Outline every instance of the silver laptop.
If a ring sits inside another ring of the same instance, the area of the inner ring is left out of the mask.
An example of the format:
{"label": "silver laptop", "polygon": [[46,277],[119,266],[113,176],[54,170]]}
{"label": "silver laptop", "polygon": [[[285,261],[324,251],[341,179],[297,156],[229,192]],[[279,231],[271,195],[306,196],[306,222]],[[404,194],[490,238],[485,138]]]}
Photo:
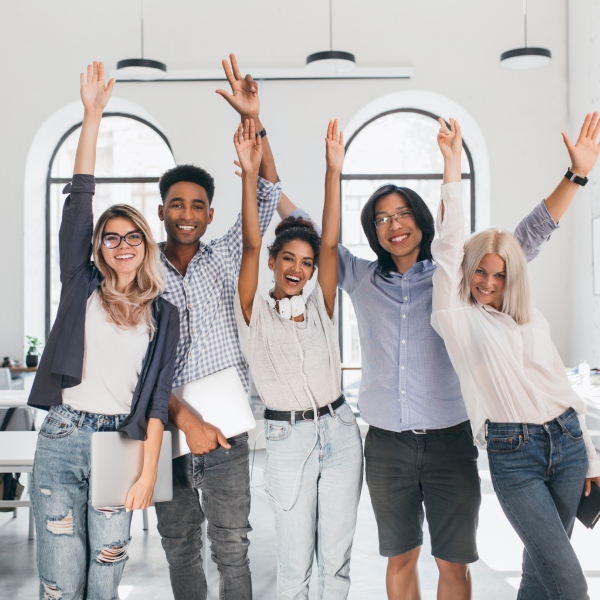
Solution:
{"label": "silver laptop", "polygon": [[[123,506],[130,488],[140,477],[143,465],[143,441],[130,439],[125,433],[115,432],[96,432],[92,434],[91,447],[90,495],[92,507],[96,508],[109,507],[119,507]],[[172,460],[171,453],[172,441],[170,432],[164,431],[158,466],[157,479],[154,489],[153,502],[172,501]]]}
{"label": "silver laptop", "polygon": [[[249,431],[257,426],[248,399],[248,395],[243,386],[235,367],[231,367],[183,385],[172,390],[173,395],[193,413],[219,428],[227,439]],[[186,442],[185,434],[176,427],[173,423],[169,422],[166,427],[172,434],[173,443],[172,454],[174,458],[191,452]]]}

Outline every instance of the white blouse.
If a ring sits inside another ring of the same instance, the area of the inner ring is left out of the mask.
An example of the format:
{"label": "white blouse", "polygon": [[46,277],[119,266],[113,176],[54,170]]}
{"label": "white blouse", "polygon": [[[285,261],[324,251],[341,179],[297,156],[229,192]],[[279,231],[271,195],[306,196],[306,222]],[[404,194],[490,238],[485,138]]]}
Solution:
{"label": "white blouse", "polygon": [[[485,420],[494,422],[543,424],[556,418],[571,407],[581,416],[586,412],[585,402],[573,391],[568,381],[565,368],[550,337],[548,323],[538,310],[533,309],[532,320],[524,325],[519,325],[507,314],[481,304],[463,300],[460,293],[462,282],[462,264],[464,252],[464,226],[461,182],[442,185],[441,200],[437,221],[439,237],[432,243],[432,253],[437,266],[433,279],[433,307],[431,324],[445,342],[452,364],[458,375],[468,415],[471,421],[478,446],[485,448]],[[600,476],[600,462],[583,418],[579,417],[589,460],[588,477]],[[442,220],[442,205],[445,213]]]}

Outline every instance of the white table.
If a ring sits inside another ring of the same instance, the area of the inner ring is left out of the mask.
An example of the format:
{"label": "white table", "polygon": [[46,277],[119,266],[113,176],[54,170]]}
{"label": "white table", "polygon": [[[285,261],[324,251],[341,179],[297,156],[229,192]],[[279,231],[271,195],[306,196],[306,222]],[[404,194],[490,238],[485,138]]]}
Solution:
{"label": "white table", "polygon": [[[5,431],[0,433],[0,473],[30,473],[32,470],[37,441],[38,433],[34,431]],[[8,508],[29,507],[30,511],[29,520],[29,539],[33,539],[33,517],[30,499],[21,499],[19,500],[6,501],[0,500],[0,506]],[[25,494],[29,495],[30,490],[27,490]]]}
{"label": "white table", "polygon": [[6,408],[23,407],[27,406],[28,393],[22,390],[0,390],[0,408]]}

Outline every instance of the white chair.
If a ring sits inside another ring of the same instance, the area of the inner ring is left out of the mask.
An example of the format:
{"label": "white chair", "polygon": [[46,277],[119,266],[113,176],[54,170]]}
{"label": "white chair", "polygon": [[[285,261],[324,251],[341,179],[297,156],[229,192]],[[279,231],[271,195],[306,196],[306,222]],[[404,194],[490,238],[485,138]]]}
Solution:
{"label": "white chair", "polygon": [[12,390],[11,379],[11,374],[9,368],[0,368],[0,390]]}

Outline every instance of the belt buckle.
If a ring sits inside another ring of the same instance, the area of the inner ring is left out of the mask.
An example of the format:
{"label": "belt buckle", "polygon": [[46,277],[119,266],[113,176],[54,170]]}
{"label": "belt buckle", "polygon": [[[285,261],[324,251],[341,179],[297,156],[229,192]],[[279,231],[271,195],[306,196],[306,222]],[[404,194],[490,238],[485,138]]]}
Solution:
{"label": "belt buckle", "polygon": [[423,435],[427,434],[427,430],[423,429],[419,430],[411,429],[411,433],[412,432],[417,435]]}
{"label": "belt buckle", "polygon": [[314,411],[311,407],[311,409],[306,409],[302,411],[302,420],[310,420],[305,417],[305,413],[309,412],[313,412],[313,419],[311,420],[314,420]]}

